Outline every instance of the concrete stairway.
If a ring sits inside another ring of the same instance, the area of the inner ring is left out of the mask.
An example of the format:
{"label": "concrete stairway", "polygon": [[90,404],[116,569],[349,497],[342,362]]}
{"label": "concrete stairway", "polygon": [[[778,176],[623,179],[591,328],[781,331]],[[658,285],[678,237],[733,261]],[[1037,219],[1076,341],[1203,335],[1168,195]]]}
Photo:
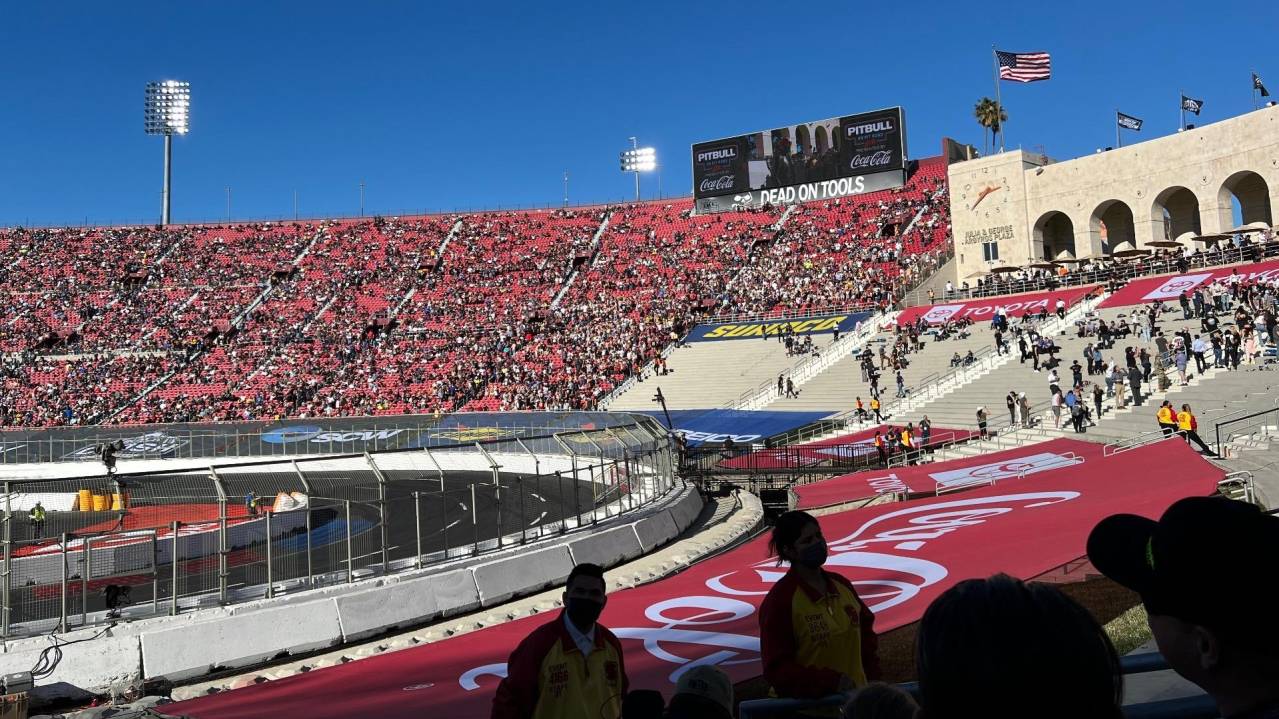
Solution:
{"label": "concrete stairway", "polygon": [[[779,374],[785,373],[803,357],[787,355],[784,345],[775,338],[755,339],[695,342],[675,350],[667,358],[669,373],[664,376],[649,376],[634,384],[609,405],[609,411],[641,410],[654,409],[652,397],[657,387],[661,387],[670,409],[716,408],[732,406],[745,393],[753,391],[767,383],[775,383]],[[815,335],[812,340],[817,351],[824,351],[831,343],[832,335]]]}

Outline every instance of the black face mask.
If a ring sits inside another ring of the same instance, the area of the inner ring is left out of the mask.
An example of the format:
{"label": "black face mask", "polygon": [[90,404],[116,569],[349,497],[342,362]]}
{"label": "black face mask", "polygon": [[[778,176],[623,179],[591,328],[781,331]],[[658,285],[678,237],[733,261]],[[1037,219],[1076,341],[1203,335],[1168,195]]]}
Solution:
{"label": "black face mask", "polygon": [[596,623],[604,607],[602,603],[579,597],[569,597],[566,603],[566,611],[570,620],[579,630],[586,631]]}
{"label": "black face mask", "polygon": [[828,556],[828,550],[825,543],[816,543],[805,548],[798,553],[796,563],[807,568],[818,568],[824,565]]}

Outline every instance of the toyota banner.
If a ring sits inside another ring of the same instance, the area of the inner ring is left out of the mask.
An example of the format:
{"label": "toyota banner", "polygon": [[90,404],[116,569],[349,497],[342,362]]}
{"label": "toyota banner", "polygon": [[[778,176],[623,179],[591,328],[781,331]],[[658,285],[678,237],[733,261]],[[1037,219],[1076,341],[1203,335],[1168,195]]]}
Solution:
{"label": "toyota banner", "polygon": [[707,213],[836,198],[899,187],[905,183],[907,168],[903,110],[899,106],[882,110],[807,123],[695,144],[691,147],[696,212]]}

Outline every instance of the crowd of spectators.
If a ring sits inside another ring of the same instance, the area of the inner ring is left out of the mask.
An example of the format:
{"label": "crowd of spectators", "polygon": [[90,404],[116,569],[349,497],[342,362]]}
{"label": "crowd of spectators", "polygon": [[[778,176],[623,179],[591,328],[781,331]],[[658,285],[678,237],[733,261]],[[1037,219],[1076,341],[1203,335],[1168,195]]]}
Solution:
{"label": "crowd of spectators", "polygon": [[[949,230],[942,163],[925,160],[906,188],[798,208],[781,228],[782,207],[693,217],[690,199],[597,208],[337,221],[178,227],[12,230],[0,233],[0,299],[11,309],[0,322],[5,384],[0,399],[6,427],[118,422],[197,421],[441,411],[592,408],[618,385],[644,368],[699,320],[726,312],[800,312],[822,305],[888,304],[943,254]],[[143,396],[141,391],[163,376],[167,380]],[[52,383],[62,401],[50,402]]]}

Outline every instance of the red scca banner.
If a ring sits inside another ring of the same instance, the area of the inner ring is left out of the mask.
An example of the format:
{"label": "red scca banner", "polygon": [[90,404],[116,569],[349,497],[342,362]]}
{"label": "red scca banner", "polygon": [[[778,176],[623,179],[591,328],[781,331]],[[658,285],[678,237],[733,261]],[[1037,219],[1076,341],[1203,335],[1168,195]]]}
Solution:
{"label": "red scca banner", "polygon": [[1004,308],[1010,316],[1020,316],[1028,312],[1038,313],[1042,310],[1053,312],[1059,299],[1069,308],[1097,290],[1097,284],[1045,292],[976,299],[907,308],[900,313],[897,320],[899,325],[912,324],[922,317],[923,321],[929,324],[943,324],[951,320],[970,319],[976,322],[989,321],[1000,307]]}
{"label": "red scca banner", "polygon": [[[1224,472],[1200,458],[1181,441],[1170,440],[1115,456],[944,497],[882,505],[825,516],[820,520],[831,551],[827,567],[848,577],[876,616],[876,628],[882,632],[917,621],[931,601],[959,580],[1004,572],[1026,579],[1084,556],[1087,534],[1101,518],[1122,511],[1156,518],[1179,497],[1211,494]],[[408,719],[430,714],[459,719],[487,718],[494,690],[505,673],[508,654],[535,626],[558,619],[558,614],[544,614],[510,622],[453,639],[167,706],[165,712],[203,719],[335,719],[356,716]],[[696,664],[719,664],[737,681],[760,675],[757,610],[767,592],[786,570],[767,556],[763,537],[668,579],[612,595],[601,621],[623,640],[631,688],[655,688],[669,694],[681,673]]]}

